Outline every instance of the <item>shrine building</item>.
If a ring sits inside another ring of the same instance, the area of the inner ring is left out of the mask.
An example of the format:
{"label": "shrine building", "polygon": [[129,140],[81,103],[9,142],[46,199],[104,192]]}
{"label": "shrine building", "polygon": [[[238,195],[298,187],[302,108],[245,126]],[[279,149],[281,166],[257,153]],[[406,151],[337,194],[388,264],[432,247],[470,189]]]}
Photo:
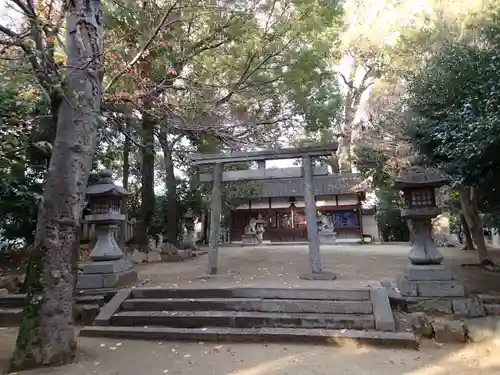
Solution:
{"label": "shrine building", "polygon": [[[245,228],[252,218],[262,218],[265,222],[264,242],[310,242],[311,230],[315,231],[317,227],[316,223],[308,229],[307,220],[307,205],[305,197],[309,197],[309,217],[327,216],[333,225],[337,240],[341,242],[361,242],[377,240],[379,236],[373,209],[367,210],[363,208],[369,186],[358,173],[331,174],[327,167],[313,167],[313,157],[325,156],[336,150],[336,144],[329,145],[284,149],[274,149],[250,152],[236,152],[229,154],[195,154],[190,157],[200,169],[200,183],[212,186],[212,208],[211,221],[215,220],[219,221],[219,210],[220,184],[232,184],[231,204],[233,208],[230,214],[230,238],[232,243],[241,243]],[[266,168],[266,161],[292,159],[302,158],[303,167],[275,168]],[[236,170],[224,170],[225,163],[257,161],[258,169]],[[221,227],[218,221],[216,227]],[[215,230],[211,222],[210,227]]]}
{"label": "shrine building", "polygon": [[[240,243],[245,227],[251,219],[256,217],[260,214],[267,223],[265,227],[264,242],[304,242],[308,240],[305,206],[302,178],[298,177],[285,179],[271,179],[251,182],[257,185],[253,190],[257,193],[238,198],[238,205],[231,211],[230,226],[231,243]],[[317,212],[322,215],[328,216],[332,222],[339,242],[357,242],[378,239],[378,232],[373,210],[363,209],[363,203],[366,198],[367,187],[359,174],[328,174],[328,168],[315,168],[313,183],[313,190]],[[281,168],[285,173],[298,168]]]}

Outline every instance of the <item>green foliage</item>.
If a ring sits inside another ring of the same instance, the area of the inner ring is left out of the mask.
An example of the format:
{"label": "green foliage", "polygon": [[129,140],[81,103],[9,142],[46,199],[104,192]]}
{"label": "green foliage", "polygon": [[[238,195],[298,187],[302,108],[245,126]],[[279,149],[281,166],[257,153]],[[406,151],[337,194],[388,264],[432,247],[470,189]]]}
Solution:
{"label": "green foliage", "polygon": [[409,241],[409,230],[406,222],[407,221],[401,218],[401,211],[403,207],[402,201],[399,195],[396,191],[390,189],[380,190],[377,191],[377,209],[376,218],[381,236],[384,241]]}
{"label": "green foliage", "polygon": [[495,13],[474,27],[474,38],[451,39],[443,43],[441,49],[428,60],[423,69],[407,76],[409,94],[407,103],[412,116],[409,126],[409,133],[422,151],[429,156],[432,163],[449,175],[452,180],[474,185],[491,176],[500,176],[500,158],[497,152],[500,142],[500,126],[499,95],[500,85],[497,78],[500,71],[500,41],[497,36],[500,31],[500,17]]}

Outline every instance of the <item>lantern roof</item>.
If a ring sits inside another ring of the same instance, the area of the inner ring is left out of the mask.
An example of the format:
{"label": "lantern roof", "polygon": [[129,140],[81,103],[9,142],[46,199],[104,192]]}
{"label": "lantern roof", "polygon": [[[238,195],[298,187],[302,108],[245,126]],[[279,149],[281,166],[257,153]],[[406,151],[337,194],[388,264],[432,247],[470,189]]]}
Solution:
{"label": "lantern roof", "polygon": [[103,170],[99,172],[99,180],[95,184],[88,186],[86,193],[87,196],[95,197],[102,196],[107,196],[112,195],[118,197],[126,197],[130,195],[128,191],[121,186],[115,184],[112,178],[112,172],[109,170]]}
{"label": "lantern roof", "polygon": [[186,219],[194,219],[195,217],[195,216],[192,209],[190,207],[185,214],[184,217]]}
{"label": "lantern roof", "polygon": [[414,158],[412,167],[408,171],[403,173],[399,176],[396,179],[393,186],[396,189],[412,188],[425,187],[437,188],[442,186],[446,184],[447,180],[443,177],[436,173],[432,172],[428,170],[424,167],[424,157],[418,156]]}

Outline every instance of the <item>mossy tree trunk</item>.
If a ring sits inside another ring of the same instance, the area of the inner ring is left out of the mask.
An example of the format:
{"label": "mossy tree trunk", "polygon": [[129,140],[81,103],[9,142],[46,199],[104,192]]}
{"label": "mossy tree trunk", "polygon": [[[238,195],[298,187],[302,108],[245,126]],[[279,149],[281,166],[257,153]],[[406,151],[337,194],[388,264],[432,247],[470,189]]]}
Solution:
{"label": "mossy tree trunk", "polygon": [[27,274],[27,303],[23,313],[18,337],[11,364],[11,371],[45,365],[55,365],[67,363],[73,359],[76,346],[73,313],[73,302],[75,277],[74,256],[79,245],[79,232],[80,218],[94,149],[101,96],[103,38],[102,12],[99,0],[72,0],[67,3],[67,28],[68,74],[64,99],[59,106],[57,130],[45,186],[43,204],[38,216],[36,236]]}
{"label": "mossy tree trunk", "polygon": [[149,229],[154,215],[155,205],[154,180],[154,162],[155,164],[154,138],[155,120],[148,112],[151,107],[151,102],[144,103],[145,110],[142,116],[142,137],[144,144],[142,150],[141,183],[141,204],[139,212],[140,221],[136,231],[138,244],[141,250],[144,252],[149,252],[148,243]]}
{"label": "mossy tree trunk", "polygon": [[460,213],[460,218],[463,231],[464,238],[464,242],[465,242],[463,250],[475,250],[474,245],[469,227],[466,220],[464,215]]}
{"label": "mossy tree trunk", "polygon": [[482,220],[479,214],[479,210],[477,204],[477,200],[474,187],[460,185],[457,188],[461,205],[461,209],[464,216],[472,238],[476,246],[479,263],[483,265],[492,265],[493,263],[489,255],[486,245],[484,237]]}

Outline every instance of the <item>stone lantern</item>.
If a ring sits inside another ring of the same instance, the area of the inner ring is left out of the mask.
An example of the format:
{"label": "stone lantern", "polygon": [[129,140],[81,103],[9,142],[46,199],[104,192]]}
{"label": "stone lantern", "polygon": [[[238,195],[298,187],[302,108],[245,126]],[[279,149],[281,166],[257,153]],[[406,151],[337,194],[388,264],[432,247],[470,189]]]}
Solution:
{"label": "stone lantern", "polygon": [[435,190],[447,183],[443,177],[426,170],[423,166],[423,158],[417,157],[412,167],[397,178],[394,184],[394,188],[400,190],[404,199],[404,207],[402,211],[402,218],[410,220],[414,231],[414,242],[409,257],[410,262],[403,276],[398,279],[398,286],[403,296],[410,297],[434,298],[465,297],[465,289],[463,283],[452,276],[442,263],[443,256],[437,247],[432,237],[432,224],[431,219],[441,214],[441,209],[436,205]]}
{"label": "stone lantern", "polygon": [[184,225],[186,229],[186,232],[183,239],[183,248],[188,249],[197,250],[196,245],[197,237],[195,229],[195,216],[193,213],[192,209],[188,209],[187,213],[184,216]]}
{"label": "stone lantern", "polygon": [[132,264],[127,260],[123,258],[123,253],[117,243],[114,235],[119,226],[127,218],[122,213],[122,207],[129,194],[123,187],[114,184],[111,171],[106,170],[99,172],[99,180],[93,185],[89,186],[86,193],[91,213],[85,217],[88,222],[95,225],[95,233],[97,240],[90,255],[91,263],[83,264],[81,273],[78,278],[77,288],[84,289],[112,288],[124,285],[137,280],[137,274],[132,268]]}
{"label": "stone lantern", "polygon": [[431,219],[441,214],[441,209],[436,205],[435,190],[446,184],[446,180],[438,175],[426,170],[423,166],[423,159],[418,156],[410,170],[397,178],[393,187],[401,191],[405,202],[401,217],[411,221],[414,232],[414,243],[409,255],[410,263],[402,276],[398,278],[397,285],[401,294],[406,300],[408,304],[408,312],[421,311],[426,313],[452,315],[456,317],[476,317],[485,315],[485,309],[478,297],[469,294],[463,282],[455,278],[443,264],[443,256],[437,247],[432,237],[432,226]]}
{"label": "stone lantern", "polygon": [[423,161],[417,160],[414,166],[407,172],[398,177],[394,184],[394,188],[402,192],[404,200],[404,208],[401,215],[403,219],[411,220],[415,236],[415,241],[411,252],[409,258],[412,264],[417,265],[423,265],[442,264],[443,258],[432,238],[432,225],[431,220],[443,212],[436,204],[435,190],[440,187],[446,184],[446,180],[440,176],[425,170],[423,166],[416,164]]}

